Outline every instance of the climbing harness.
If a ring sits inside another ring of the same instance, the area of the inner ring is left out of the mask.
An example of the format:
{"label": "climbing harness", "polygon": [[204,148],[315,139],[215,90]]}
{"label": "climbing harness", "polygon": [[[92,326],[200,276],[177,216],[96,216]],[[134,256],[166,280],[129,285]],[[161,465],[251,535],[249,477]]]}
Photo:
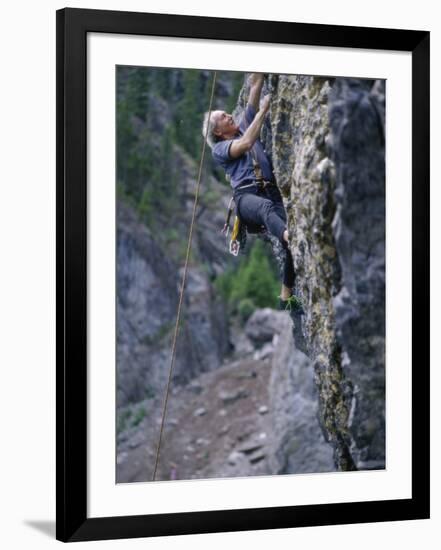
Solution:
{"label": "climbing harness", "polygon": [[[165,418],[167,409],[168,398],[172,374],[175,362],[176,354],[177,337],[180,321],[184,290],[186,281],[194,227],[196,216],[196,212],[199,195],[201,180],[202,170],[205,154],[208,132],[208,123],[207,126],[202,146],[201,157],[199,168],[195,195],[191,222],[189,232],[186,255],[180,290],[177,314],[173,338],[171,357],[167,383],[162,413],[159,437],[156,454],[152,481],[155,481],[158,464]],[[217,72],[214,70],[210,98],[208,113],[208,119],[210,119],[212,108]]]}

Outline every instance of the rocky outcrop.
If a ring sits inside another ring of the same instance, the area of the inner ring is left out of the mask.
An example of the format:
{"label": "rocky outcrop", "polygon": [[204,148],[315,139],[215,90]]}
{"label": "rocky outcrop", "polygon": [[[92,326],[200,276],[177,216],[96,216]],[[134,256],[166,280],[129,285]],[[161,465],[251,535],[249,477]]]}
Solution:
{"label": "rocky outcrop", "polygon": [[298,473],[313,473],[335,471],[332,448],[325,440],[317,417],[318,413],[318,394],[313,375],[313,366],[311,360],[295,347],[292,335],[292,322],[286,313],[282,318],[284,326],[279,332],[275,339],[269,390],[270,397],[274,452],[271,457],[270,468],[272,472],[281,474]]}
{"label": "rocky outcrop", "polygon": [[343,470],[384,466],[384,330],[384,83],[380,82],[298,76],[272,76],[269,80],[272,96],[271,115],[272,157],[278,184],[283,195],[287,212],[291,247],[296,273],[296,291],[304,304],[305,316],[293,316],[296,347],[304,350],[313,362],[318,396],[320,421],[325,437],[333,446],[336,465]]}
{"label": "rocky outcrop", "polygon": [[[134,209],[120,201],[118,206],[117,257],[117,401],[118,407],[143,401],[147,397],[163,394],[170,368],[172,340],[176,319],[182,271],[176,263],[166,255],[148,228],[140,223]],[[218,368],[229,348],[228,327],[224,305],[215,294],[209,280],[209,275],[199,267],[193,266],[188,271],[173,373],[173,384],[184,384],[202,372]]]}
{"label": "rocky outcrop", "polygon": [[384,102],[385,98],[385,81],[366,82],[349,79],[336,79],[329,100],[329,113],[331,129],[329,144],[336,173],[335,199],[337,207],[333,222],[333,230],[338,258],[341,270],[340,289],[333,301],[338,339],[342,347],[342,360],[345,372],[353,385],[353,398],[351,424],[351,431],[355,444],[351,451],[359,468],[383,468],[385,460],[385,208]]}
{"label": "rocky outcrop", "polygon": [[[176,357],[176,363],[173,373],[175,383],[183,384],[188,382],[203,372],[214,370],[220,366],[224,357],[229,350],[229,329],[227,321],[225,306],[217,296],[206,274],[200,269],[193,267],[188,270],[187,275],[181,319],[177,342]],[[180,275],[181,280],[183,271],[181,268]]]}
{"label": "rocky outcrop", "polygon": [[176,267],[166,258],[146,227],[138,221],[136,214],[130,207],[120,201],[117,213],[117,323],[117,400],[118,406],[140,401],[155,393],[165,382],[165,373],[170,359],[168,350],[169,346],[164,346],[164,340],[169,342],[175,318],[178,300]]}
{"label": "rocky outcrop", "polygon": [[[244,341],[236,353],[214,371],[201,374],[186,385],[174,386],[170,396],[155,480],[178,479],[197,479],[333,471],[335,470],[331,448],[322,435],[317,417],[318,404],[311,361],[294,347],[291,321],[288,314],[265,308],[256,311],[249,319],[241,336]],[[161,420],[161,403],[158,398],[143,404],[147,414],[140,424],[120,437],[118,448],[118,482],[152,480]]]}

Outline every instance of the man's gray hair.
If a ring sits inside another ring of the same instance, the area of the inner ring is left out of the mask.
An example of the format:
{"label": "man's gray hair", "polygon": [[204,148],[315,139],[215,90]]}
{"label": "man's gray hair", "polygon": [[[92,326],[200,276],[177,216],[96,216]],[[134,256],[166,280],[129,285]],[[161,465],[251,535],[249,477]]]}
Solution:
{"label": "man's gray hair", "polygon": [[209,112],[205,112],[204,119],[202,129],[202,133],[204,140],[207,134],[207,142],[211,149],[219,140],[219,137],[213,133],[216,128],[216,122],[213,118],[213,110],[209,118]]}

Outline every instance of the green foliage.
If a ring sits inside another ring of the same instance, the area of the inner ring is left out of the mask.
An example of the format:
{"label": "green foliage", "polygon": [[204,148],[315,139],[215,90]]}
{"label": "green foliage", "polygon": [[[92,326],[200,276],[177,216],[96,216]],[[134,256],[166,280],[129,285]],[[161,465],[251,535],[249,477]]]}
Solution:
{"label": "green foliage", "polygon": [[202,79],[201,71],[195,70],[185,70],[183,73],[183,97],[178,103],[175,115],[177,140],[182,144],[187,152],[196,159],[200,155],[202,136],[201,134],[202,116],[207,107],[206,79]]}
{"label": "green foliage", "polygon": [[245,322],[251,315],[254,311],[255,309],[255,305],[253,301],[249,298],[243,298],[238,304],[237,311],[240,318],[242,322]]}
{"label": "green foliage", "polygon": [[145,389],[145,394],[147,399],[152,399],[155,397],[156,393],[155,389],[151,386],[147,386]]}
{"label": "green foliage", "polygon": [[161,340],[165,338],[165,337],[169,335],[174,326],[174,322],[164,322],[158,329],[155,333],[151,335],[147,335],[142,339],[142,343],[149,346],[161,344]]}
{"label": "green foliage", "polygon": [[141,215],[142,219],[146,220],[150,219],[153,214],[154,194],[154,190],[146,186],[143,191],[138,205],[138,209]]}
{"label": "green foliage", "polygon": [[[140,220],[150,228],[160,244],[166,246],[171,258],[178,262],[185,256],[188,233],[188,210],[182,207],[188,203],[189,185],[183,185],[189,178],[187,169],[185,179],[180,176],[186,162],[182,150],[198,165],[202,146],[202,124],[204,113],[208,108],[213,72],[190,69],[170,69],[142,67],[118,66],[116,74],[116,175],[118,199],[130,204],[138,211]],[[215,98],[215,108],[226,108],[228,102],[233,106],[243,80],[243,73],[226,72],[217,74],[220,96]],[[200,208],[216,209],[219,202],[219,195],[205,186],[200,198]],[[215,170],[207,152],[202,181],[207,182]],[[217,170],[218,179],[224,181],[223,170]]]}
{"label": "green foliage", "polygon": [[246,297],[251,299],[256,307],[265,307],[274,305],[274,299],[278,291],[278,285],[264,248],[264,244],[261,240],[257,239],[254,244],[250,254],[249,260],[241,265],[231,296],[231,301],[237,301],[242,298]]}
{"label": "green foliage", "polygon": [[[117,412],[117,435],[121,434],[125,430],[138,426],[147,415],[147,406],[146,408],[147,401],[142,401],[144,402],[127,406],[118,411]],[[146,394],[147,400],[154,398],[155,394],[154,390],[151,388],[146,388]]]}
{"label": "green foliage", "polygon": [[244,84],[244,73],[240,72],[232,72],[228,74],[231,75],[232,88],[232,92],[228,98],[227,97],[226,103],[225,110],[231,113],[235,108],[238,96],[241,89]]}
{"label": "green foliage", "polygon": [[275,307],[279,288],[278,279],[275,268],[271,265],[265,245],[260,239],[256,239],[251,249],[249,256],[241,259],[239,266],[226,272],[215,280],[215,286],[228,303],[232,312],[238,314],[244,321],[256,308]]}
{"label": "green foliage", "polygon": [[118,413],[117,416],[117,434],[121,433],[122,432],[128,427],[128,423],[132,414],[132,410],[129,408],[125,408],[125,409]]}
{"label": "green foliage", "polygon": [[152,209],[156,206],[163,206],[161,201],[165,194],[169,198],[174,196],[175,176],[173,158],[174,128],[170,123],[158,133],[152,126],[153,122],[150,116],[152,98],[156,95],[154,70],[137,67],[118,67],[117,76],[117,110],[116,114],[117,128],[117,167],[118,197],[129,198],[138,207],[142,216],[146,217],[152,214]]}
{"label": "green foliage", "polygon": [[138,426],[146,416],[146,410],[143,406],[139,407],[135,414],[133,416],[131,424],[133,428],[134,427]]}

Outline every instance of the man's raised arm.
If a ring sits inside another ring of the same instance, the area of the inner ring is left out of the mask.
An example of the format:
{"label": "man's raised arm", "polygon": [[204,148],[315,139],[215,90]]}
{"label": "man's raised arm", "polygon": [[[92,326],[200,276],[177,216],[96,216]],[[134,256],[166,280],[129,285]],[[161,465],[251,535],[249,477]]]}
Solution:
{"label": "man's raised arm", "polygon": [[252,147],[260,135],[261,128],[263,124],[265,116],[269,109],[270,103],[270,96],[268,95],[263,98],[262,106],[249,126],[241,138],[233,140],[230,147],[229,153],[232,158],[237,158],[249,151]]}
{"label": "man's raised arm", "polygon": [[248,79],[250,87],[250,91],[249,96],[248,103],[250,103],[254,108],[257,112],[259,110],[260,96],[264,81],[264,74],[260,73],[252,73]]}

